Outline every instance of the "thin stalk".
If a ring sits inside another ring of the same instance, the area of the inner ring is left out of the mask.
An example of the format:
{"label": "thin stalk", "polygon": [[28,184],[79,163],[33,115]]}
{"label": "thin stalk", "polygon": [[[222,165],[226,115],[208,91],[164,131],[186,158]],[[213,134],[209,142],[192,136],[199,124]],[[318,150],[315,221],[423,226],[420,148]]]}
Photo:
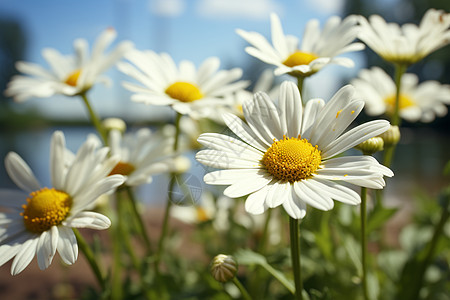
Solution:
{"label": "thin stalk", "polygon": [[303,105],[303,107],[306,103],[303,98],[302,92],[303,90],[303,85],[305,77],[303,76],[297,76],[297,84],[299,91],[302,101]]}
{"label": "thin stalk", "polygon": [[97,131],[101,137],[105,145],[107,144],[107,135],[106,131],[102,125],[100,120],[90,104],[90,103],[85,93],[80,94],[84,102],[90,116],[91,121],[95,127]]}
{"label": "thin stalk", "polygon": [[105,290],[105,280],[100,268],[94,255],[94,254],[89,246],[83,237],[80,233],[76,228],[72,228],[73,231],[77,239],[78,244],[79,248],[83,253],[85,256],[99,284],[103,291]]}
{"label": "thin stalk", "polygon": [[264,225],[261,237],[259,241],[258,248],[258,253],[262,254],[265,252],[265,248],[267,243],[269,227],[269,225],[273,209],[269,209],[267,212],[267,214]]}
{"label": "thin stalk", "polygon": [[133,190],[132,191],[131,187],[128,186],[125,188],[129,198],[132,210],[132,212],[134,215],[138,223],[139,229],[140,231],[146,247],[147,254],[151,254],[151,245],[148,233],[145,225],[141,215],[139,212]]}
{"label": "thin stalk", "polygon": [[299,220],[291,217],[289,218],[290,232],[290,241],[291,255],[293,271],[294,275],[295,293],[295,300],[302,300],[303,298],[302,294],[303,286],[301,275],[301,270],[300,247],[300,242],[299,235],[300,237],[299,228]]}
{"label": "thin stalk", "polygon": [[248,292],[242,284],[238,279],[236,276],[234,276],[232,281],[240,291],[242,295],[242,298],[246,300],[252,300],[252,299]]}
{"label": "thin stalk", "polygon": [[361,223],[361,250],[362,256],[361,254],[362,266],[362,284],[364,299],[369,300],[368,294],[367,283],[367,267],[366,260],[367,250],[366,227],[366,212],[367,188],[361,186],[361,203],[360,207]]}
{"label": "thin stalk", "polygon": [[[393,114],[391,118],[391,125],[400,126],[401,122],[400,113],[400,102],[401,80],[403,75],[406,71],[408,65],[402,64],[396,64],[395,67],[395,79],[394,77],[395,82],[396,90],[394,110]],[[385,166],[390,167],[394,154],[397,145],[391,145],[386,147],[383,154],[383,163]]]}
{"label": "thin stalk", "polygon": [[[158,243],[158,247],[155,259],[155,268],[157,275],[159,272],[159,265],[161,257],[162,252],[164,248],[165,239],[167,234],[170,213],[170,209],[172,204],[172,191],[174,187],[175,180],[173,180],[175,175],[174,173],[171,173],[170,178],[171,178],[168,193],[168,198],[165,209],[163,222],[162,226],[161,233]],[[180,132],[180,120],[182,115],[178,112],[175,119],[175,138],[173,146],[173,150],[174,154],[178,149],[178,145]]]}

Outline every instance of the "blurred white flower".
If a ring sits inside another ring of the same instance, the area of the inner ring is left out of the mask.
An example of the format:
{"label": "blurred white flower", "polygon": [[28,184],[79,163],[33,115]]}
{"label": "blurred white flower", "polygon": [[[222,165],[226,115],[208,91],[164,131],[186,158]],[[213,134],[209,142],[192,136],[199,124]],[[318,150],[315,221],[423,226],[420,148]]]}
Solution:
{"label": "blurred white flower", "polygon": [[83,39],[77,39],[74,43],[74,55],[64,55],[54,49],[48,48],[43,50],[42,54],[50,67],[49,71],[39,65],[27,62],[17,62],[16,67],[23,75],[15,75],[8,84],[5,95],[9,97],[14,97],[14,101],[24,101],[33,97],[44,98],[59,94],[70,96],[78,95],[87,92],[96,82],[110,83],[109,79],[101,75],[116,63],[124,54],[124,53],[132,48],[132,43],[128,41],[124,41],[120,43],[109,53],[105,53],[106,48],[111,44],[116,37],[116,31],[112,28],[108,28],[100,35],[92,49],[92,53],[89,54],[87,41]]}
{"label": "blurred white flower", "polygon": [[[436,81],[426,81],[419,84],[417,75],[411,73],[407,73],[402,76],[399,105],[399,113],[402,118],[410,122],[415,122],[419,121],[426,122],[430,122],[434,120],[436,116],[441,117],[447,115],[447,109],[446,105],[450,105],[450,85],[443,85]],[[386,114],[391,115],[394,111],[396,92],[395,82],[385,71],[378,67],[372,67],[374,68],[361,70],[357,78],[353,79],[352,83],[360,97],[366,102],[365,108],[368,115],[375,116]]]}
{"label": "blurred white flower", "polygon": [[358,37],[363,41],[374,51],[384,59],[389,62],[409,65],[417,62],[436,50],[450,43],[450,33],[449,29],[450,23],[450,14],[441,10],[429,9],[423,17],[419,25],[412,24],[408,23],[401,26],[395,23],[387,23],[381,16],[375,15],[370,16],[369,20],[359,15],[359,22],[361,27],[361,31]]}
{"label": "blurred white flower", "polygon": [[172,150],[174,140],[173,136],[170,138],[158,133],[152,133],[148,128],[142,128],[135,132],[125,133],[124,135],[118,130],[111,130],[109,133],[109,142],[111,150],[111,154],[120,158],[120,160],[111,172],[111,174],[118,174],[126,176],[125,185],[132,186],[136,186],[151,182],[152,176],[157,174],[175,171],[181,168],[186,169],[186,164],[185,159],[177,159]]}
{"label": "blurred white flower", "polygon": [[15,275],[23,271],[36,255],[38,263],[40,269],[46,269],[51,263],[57,250],[65,264],[73,264],[78,258],[78,247],[76,238],[72,228],[107,229],[111,223],[107,217],[99,213],[87,211],[94,201],[102,195],[112,191],[124,182],[124,177],[120,175],[107,176],[118,161],[118,157],[107,158],[108,148],[102,148],[98,149],[100,145],[96,139],[89,138],[81,147],[75,157],[71,156],[65,146],[65,139],[62,132],[57,131],[53,134],[50,152],[50,164],[52,188],[41,187],[38,181],[29,167],[18,154],[11,152],[6,156],[5,163],[6,169],[10,177],[22,191],[0,189],[0,205],[2,209],[0,216],[0,266],[14,257],[10,274]]}
{"label": "blurred white flower", "polygon": [[151,105],[170,106],[178,113],[198,119],[206,116],[209,108],[222,105],[223,97],[249,86],[247,81],[235,81],[242,77],[242,69],[236,68],[228,71],[224,70],[219,70],[220,60],[215,57],[207,58],[197,70],[192,62],[185,60],[180,63],[178,67],[170,56],[166,53],[158,54],[152,51],[143,51],[135,50],[130,52],[125,56],[131,63],[121,61],[118,65],[120,70],[140,83],[123,82],[124,87],[134,93],[131,98],[134,101]]}
{"label": "blurred white flower", "polygon": [[335,57],[341,54],[364,49],[364,44],[360,43],[352,43],[356,38],[359,32],[359,28],[357,25],[357,16],[351,15],[342,20],[336,16],[329,18],[321,31],[319,27],[319,21],[315,19],[311,20],[307,23],[301,44],[298,38],[294,36],[284,34],[279,17],[273,13],[271,15],[271,33],[272,45],[261,34],[254,32],[247,32],[238,28],[237,33],[253,46],[245,49],[247,53],[255,57],[268,64],[276,66],[275,75],[289,74],[297,77],[300,76],[304,77],[309,76],[317,72],[325,66],[329,64],[336,64],[348,67],[353,67],[354,63],[351,59],[342,57]]}

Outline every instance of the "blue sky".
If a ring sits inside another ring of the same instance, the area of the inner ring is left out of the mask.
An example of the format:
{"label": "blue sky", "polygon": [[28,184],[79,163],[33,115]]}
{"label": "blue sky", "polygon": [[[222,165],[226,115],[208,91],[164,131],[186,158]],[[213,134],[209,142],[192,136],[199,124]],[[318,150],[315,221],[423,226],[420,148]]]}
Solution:
{"label": "blue sky", "polygon": [[[341,13],[343,0],[165,0],[90,0],[69,1],[1,0],[0,5],[0,18],[17,20],[21,24],[26,34],[27,44],[24,60],[46,65],[41,56],[41,50],[46,47],[54,48],[65,54],[71,54],[73,41],[77,38],[85,38],[91,45],[102,30],[113,26],[118,32],[118,40],[131,40],[139,50],[149,49],[159,52],[168,52],[178,62],[183,59],[188,59],[198,65],[209,56],[217,56],[221,59],[223,68],[245,66],[252,57],[245,53],[244,47],[248,44],[234,32],[238,28],[251,31],[256,31],[268,36],[270,32],[269,13],[276,12],[281,18],[285,33],[291,34],[301,37],[306,22],[315,17],[323,23],[329,16]],[[133,103],[129,100],[129,93],[121,87],[120,82],[126,78],[116,71],[109,71],[115,85],[111,88],[97,87],[90,94],[94,107],[104,116],[114,116],[121,113],[125,117],[135,116],[140,119],[150,116],[160,115],[160,109]],[[342,74],[353,77],[360,67],[361,54],[354,54],[356,67],[351,70],[338,66],[330,66],[309,81],[311,97],[329,98],[340,86],[336,78]],[[44,114],[54,117],[84,117],[86,114],[79,100],[58,96],[47,99],[32,99],[18,108],[37,108]]]}

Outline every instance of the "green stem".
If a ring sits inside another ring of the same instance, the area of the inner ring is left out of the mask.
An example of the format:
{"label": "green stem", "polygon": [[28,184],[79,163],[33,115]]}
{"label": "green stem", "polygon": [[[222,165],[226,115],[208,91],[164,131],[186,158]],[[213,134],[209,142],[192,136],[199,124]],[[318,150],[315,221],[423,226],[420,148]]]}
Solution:
{"label": "green stem", "polygon": [[302,91],[303,93],[303,86],[305,77],[301,76],[297,76],[297,84],[302,101],[303,105],[303,107],[306,103],[306,102],[303,98]]}
{"label": "green stem", "polygon": [[396,89],[395,102],[393,115],[391,120],[391,124],[394,125],[400,126],[401,120],[400,115],[399,117],[400,105],[401,84],[401,80],[403,75],[406,71],[407,67],[407,65],[403,64],[396,64],[395,67],[395,83]]}
{"label": "green stem", "polygon": [[79,248],[83,253],[85,256],[97,280],[103,291],[104,291],[105,287],[105,281],[104,276],[103,276],[94,254],[83,237],[80,233],[76,228],[72,228],[73,231],[77,239],[78,244]]}
{"label": "green stem", "polygon": [[146,246],[147,254],[151,254],[151,245],[148,233],[145,225],[141,215],[139,212],[137,205],[136,199],[134,196],[133,190],[129,186],[125,186],[127,187],[125,188],[129,198],[132,210],[132,212],[134,215],[138,223],[139,229],[144,240],[145,246]]}
{"label": "green stem", "polygon": [[369,300],[368,294],[367,283],[367,267],[366,260],[367,250],[366,227],[366,212],[367,192],[367,188],[361,186],[361,203],[360,207],[361,223],[361,246],[362,274],[362,284],[364,299]]}
{"label": "green stem", "polygon": [[264,225],[261,237],[259,241],[258,249],[258,253],[263,254],[265,251],[266,243],[267,243],[269,227],[270,219],[271,219],[272,209],[267,210],[267,214]]}
{"label": "green stem", "polygon": [[[394,77],[395,82],[396,90],[394,110],[393,114],[391,118],[391,125],[400,126],[401,122],[400,113],[400,106],[401,84],[401,80],[403,75],[406,71],[408,65],[402,64],[396,64],[395,67],[395,79]],[[383,163],[385,166],[390,167],[395,151],[397,144],[386,147],[383,153]]]}
{"label": "green stem", "polygon": [[[167,233],[170,213],[170,209],[172,204],[172,192],[175,182],[174,178],[175,174],[171,172],[170,177],[171,178],[168,193],[168,197],[165,209],[163,222],[162,226],[161,233],[158,243],[158,247],[155,259],[155,268],[157,275],[159,272],[159,265],[161,257],[164,247],[165,240]],[[175,119],[175,138],[173,146],[173,151],[175,154],[178,149],[178,145],[180,132],[180,120],[182,115],[178,112]]]}
{"label": "green stem", "polygon": [[248,292],[242,284],[238,279],[236,276],[234,276],[232,281],[240,291],[242,295],[242,298],[246,300],[252,300],[252,299]]}
{"label": "green stem", "polygon": [[290,241],[291,253],[292,265],[294,274],[295,292],[295,300],[299,300],[303,299],[302,293],[303,287],[301,276],[301,270],[300,247],[300,242],[299,235],[300,237],[299,228],[299,220],[291,217],[289,218],[290,232]]}
{"label": "green stem", "polygon": [[100,135],[105,145],[107,145],[107,135],[106,131],[102,125],[100,120],[93,109],[85,93],[80,94],[85,104],[90,116],[90,118],[97,131]]}
{"label": "green stem", "polygon": [[427,248],[423,259],[420,263],[416,273],[414,284],[412,285],[410,290],[411,292],[409,299],[419,299],[419,294],[421,289],[423,285],[423,281],[425,273],[428,267],[431,262],[434,255],[435,250],[438,243],[439,239],[443,233],[444,228],[449,218],[450,214],[450,208],[447,201],[446,207],[443,207],[441,217],[438,223],[435,227],[432,238]]}

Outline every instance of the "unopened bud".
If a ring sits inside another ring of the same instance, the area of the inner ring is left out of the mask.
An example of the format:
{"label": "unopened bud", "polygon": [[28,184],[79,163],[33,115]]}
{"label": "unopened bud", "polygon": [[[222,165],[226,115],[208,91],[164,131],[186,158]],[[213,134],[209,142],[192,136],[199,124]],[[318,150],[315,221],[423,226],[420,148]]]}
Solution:
{"label": "unopened bud", "polygon": [[387,147],[395,145],[399,142],[400,138],[400,132],[399,127],[395,125],[391,125],[389,129],[383,133],[378,136],[383,139],[384,143],[384,146]]}
{"label": "unopened bud", "polygon": [[211,267],[211,273],[214,279],[220,282],[224,283],[229,281],[234,278],[237,271],[237,264],[233,257],[228,255],[220,254],[213,259]]}
{"label": "unopened bud", "polygon": [[122,119],[116,118],[108,118],[104,120],[103,119],[103,124],[104,128],[108,131],[115,130],[121,131],[119,132],[124,133],[126,130],[126,124]]}
{"label": "unopened bud", "polygon": [[382,151],[384,146],[384,142],[382,138],[380,137],[373,137],[355,146],[355,148],[363,152],[364,155],[371,155],[379,151]]}

